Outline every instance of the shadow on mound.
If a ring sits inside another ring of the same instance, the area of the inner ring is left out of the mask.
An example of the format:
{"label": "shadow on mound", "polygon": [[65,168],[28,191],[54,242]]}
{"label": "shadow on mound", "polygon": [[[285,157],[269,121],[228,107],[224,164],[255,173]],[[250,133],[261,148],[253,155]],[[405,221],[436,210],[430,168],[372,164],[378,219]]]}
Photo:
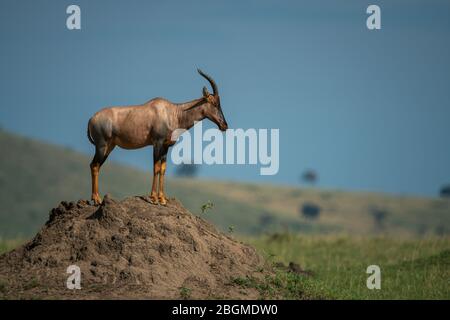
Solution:
{"label": "shadow on mound", "polygon": [[[241,243],[217,231],[213,225],[188,212],[177,200],[170,200],[167,206],[152,205],[143,197],[131,197],[118,202],[107,195],[100,206],[94,206],[83,200],[73,203],[62,202],[59,206],[51,210],[49,220],[36,236],[27,244],[0,257],[0,280],[5,284],[0,296],[7,298],[150,298],[168,299],[186,297],[187,292],[190,298],[258,298],[258,290],[233,286],[233,279],[245,277],[263,277],[271,272],[264,267],[264,261],[252,247]],[[66,271],[70,265],[77,265],[81,271],[81,290],[68,290],[65,284],[69,276]]]}

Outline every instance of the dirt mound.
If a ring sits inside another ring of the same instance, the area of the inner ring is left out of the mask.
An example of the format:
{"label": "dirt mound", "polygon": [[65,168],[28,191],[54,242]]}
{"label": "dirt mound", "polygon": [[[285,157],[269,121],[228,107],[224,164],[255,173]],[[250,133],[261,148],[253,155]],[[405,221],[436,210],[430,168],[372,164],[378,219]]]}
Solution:
{"label": "dirt mound", "polygon": [[[0,280],[2,285],[1,296],[8,298],[159,298],[258,298],[258,292],[251,288],[244,288],[233,285],[233,279],[260,276],[266,273],[263,260],[253,248],[217,231],[211,224],[190,213],[176,200],[170,200],[167,206],[151,205],[145,197],[131,197],[119,202],[106,195],[101,206],[94,206],[83,200],[73,203],[63,202],[50,212],[49,220],[32,241],[0,257]],[[77,265],[81,271],[81,290],[69,290],[66,285],[69,275],[66,268],[71,265]]]}

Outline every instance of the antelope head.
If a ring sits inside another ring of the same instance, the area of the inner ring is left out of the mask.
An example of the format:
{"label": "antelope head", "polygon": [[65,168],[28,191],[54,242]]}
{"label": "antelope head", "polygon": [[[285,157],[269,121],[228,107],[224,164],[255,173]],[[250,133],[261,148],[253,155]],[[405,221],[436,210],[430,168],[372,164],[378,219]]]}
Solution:
{"label": "antelope head", "polygon": [[228,125],[226,121],[221,107],[219,94],[217,86],[214,80],[208,75],[204,73],[199,69],[197,69],[200,75],[204,77],[210,84],[212,88],[213,92],[212,94],[209,93],[206,87],[203,87],[203,98],[206,102],[204,107],[205,117],[215,123],[222,132],[228,129]]}

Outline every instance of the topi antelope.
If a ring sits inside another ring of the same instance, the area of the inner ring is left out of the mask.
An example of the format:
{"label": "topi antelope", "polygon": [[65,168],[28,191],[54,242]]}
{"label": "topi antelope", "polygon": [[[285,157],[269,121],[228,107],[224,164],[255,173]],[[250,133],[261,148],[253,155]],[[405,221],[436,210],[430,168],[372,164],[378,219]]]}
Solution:
{"label": "topi antelope", "polygon": [[[176,142],[172,140],[172,133],[178,129],[190,129],[196,122],[207,118],[216,124],[222,132],[229,128],[222,112],[217,85],[212,78],[198,69],[199,74],[209,81],[214,94],[209,93],[206,87],[203,87],[203,97],[184,103],[173,103],[163,98],[155,98],[141,105],[105,108],[96,113],[88,122],[87,136],[90,141],[95,147],[95,155],[90,165],[92,182],[92,192],[91,199],[98,205],[101,201],[98,189],[98,178],[100,168],[116,145],[125,149],[137,149],[153,144],[153,179],[150,200],[153,205],[159,203],[163,205],[167,204],[167,198],[164,192],[164,177],[166,169],[166,161],[168,148]],[[157,186],[159,181],[159,189]]]}

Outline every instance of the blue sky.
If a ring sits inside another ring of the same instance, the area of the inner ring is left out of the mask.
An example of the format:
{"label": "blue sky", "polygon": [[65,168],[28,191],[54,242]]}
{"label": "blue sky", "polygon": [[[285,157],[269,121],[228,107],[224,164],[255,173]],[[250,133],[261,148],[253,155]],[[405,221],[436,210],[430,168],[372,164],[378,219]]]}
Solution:
{"label": "blue sky", "polygon": [[[94,151],[86,138],[86,125],[90,116],[103,106],[139,104],[159,95],[178,102],[199,98],[205,82],[195,71],[198,66],[215,78],[221,91],[222,108],[231,128],[280,128],[280,172],[275,176],[259,176],[259,166],[202,166],[200,173],[202,177],[298,185],[301,171],[313,167],[319,174],[319,187],[378,191],[405,194],[436,195],[443,184],[450,183],[450,39],[450,2],[446,1],[162,1],[20,1],[2,0],[0,4],[0,125],[9,130],[90,153]],[[151,150],[147,148],[134,151],[114,150],[111,159],[151,170]],[[370,3],[381,6],[382,30],[370,32],[366,27],[366,8]],[[82,30],[69,32],[66,27],[66,9],[71,3],[81,6]],[[169,166],[169,174],[175,170]]]}

